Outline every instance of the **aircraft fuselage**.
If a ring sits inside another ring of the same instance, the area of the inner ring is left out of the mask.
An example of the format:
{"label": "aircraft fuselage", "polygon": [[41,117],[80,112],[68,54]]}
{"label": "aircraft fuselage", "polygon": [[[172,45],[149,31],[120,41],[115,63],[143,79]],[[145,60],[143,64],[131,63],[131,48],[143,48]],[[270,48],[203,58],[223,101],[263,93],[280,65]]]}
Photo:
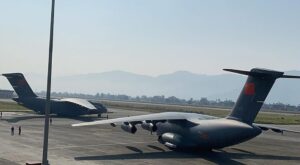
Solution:
{"label": "aircraft fuselage", "polygon": [[159,142],[160,142],[170,148],[185,148],[206,149],[221,148],[240,143],[246,141],[255,137],[261,133],[261,129],[255,126],[246,124],[238,121],[224,118],[219,119],[202,120],[190,122],[188,121],[182,121],[170,122],[168,121],[164,122],[160,122],[156,124],[157,128],[157,134],[159,137]]}
{"label": "aircraft fuselage", "polygon": [[[51,99],[51,108],[50,113],[52,114],[56,114],[59,116],[77,116],[89,114],[100,114],[105,112],[105,110],[91,109],[78,105],[78,104],[62,102],[58,100],[54,99]],[[46,99],[37,97],[38,98],[16,98],[12,99],[14,100],[19,104],[38,113],[43,114],[45,113],[45,107]]]}

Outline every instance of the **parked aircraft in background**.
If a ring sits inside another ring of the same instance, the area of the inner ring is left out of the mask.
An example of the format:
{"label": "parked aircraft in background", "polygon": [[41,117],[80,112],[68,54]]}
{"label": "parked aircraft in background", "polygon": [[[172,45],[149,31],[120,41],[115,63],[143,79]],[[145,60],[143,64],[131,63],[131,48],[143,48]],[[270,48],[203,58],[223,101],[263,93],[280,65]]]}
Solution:
{"label": "parked aircraft in background", "polygon": [[[59,116],[70,117],[74,117],[82,115],[96,114],[100,117],[102,113],[107,113],[107,109],[102,104],[98,103],[92,103],[88,101],[83,99],[71,98],[64,98],[60,99],[51,99],[51,108],[50,113],[55,114]],[[18,98],[12,98],[19,104],[40,114],[44,114],[45,108],[46,99],[37,96],[32,90],[22,73],[10,73],[6,74],[1,74],[6,77],[14,89],[18,96]]]}
{"label": "parked aircraft in background", "polygon": [[146,130],[157,133],[159,142],[172,149],[203,149],[207,150],[226,147],[229,146],[244,142],[257,136],[263,131],[269,129],[281,133],[285,131],[289,132],[300,133],[296,131],[267,126],[253,123],[267,96],[277,78],[300,78],[300,76],[292,76],[286,75],[282,72],[264,69],[255,68],[250,71],[245,71],[230,69],[225,69],[223,70],[233,72],[249,76],[232,111],[226,118],[219,118],[211,116],[194,113],[168,112],[120,118],[74,124],[72,126],[85,126],[103,124],[111,124],[113,127],[120,123],[123,130],[134,134],[137,130],[136,125],[141,123],[141,127]]}

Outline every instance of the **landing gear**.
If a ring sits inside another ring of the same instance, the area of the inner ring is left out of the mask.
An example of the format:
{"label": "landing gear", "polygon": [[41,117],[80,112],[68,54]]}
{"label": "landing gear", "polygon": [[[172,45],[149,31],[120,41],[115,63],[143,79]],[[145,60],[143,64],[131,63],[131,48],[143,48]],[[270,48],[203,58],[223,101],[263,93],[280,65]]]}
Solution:
{"label": "landing gear", "polygon": [[162,141],[162,137],[163,136],[159,135],[157,141],[162,144],[164,144],[163,139]]}
{"label": "landing gear", "polygon": [[[101,114],[97,114],[97,117],[100,118],[103,116]],[[106,116],[106,119],[108,119],[108,113]]]}

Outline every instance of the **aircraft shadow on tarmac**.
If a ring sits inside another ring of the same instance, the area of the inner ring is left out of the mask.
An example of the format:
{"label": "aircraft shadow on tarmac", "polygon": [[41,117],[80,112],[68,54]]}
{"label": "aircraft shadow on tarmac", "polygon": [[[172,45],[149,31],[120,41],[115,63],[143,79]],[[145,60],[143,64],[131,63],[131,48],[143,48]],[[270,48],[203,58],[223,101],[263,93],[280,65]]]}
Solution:
{"label": "aircraft shadow on tarmac", "polygon": [[[34,119],[44,118],[44,116],[42,115],[29,115],[25,116],[18,116],[6,119],[4,118],[1,119],[5,121],[6,121],[10,123],[16,123],[20,121]],[[104,118],[99,118],[95,116],[88,116],[72,117],[64,117],[56,116],[52,116],[50,117],[54,119],[61,118],[65,118],[77,120],[85,122],[95,121],[96,120],[102,119]],[[106,117],[105,118],[106,120]]]}
{"label": "aircraft shadow on tarmac", "polygon": [[0,119],[8,122],[11,123],[16,123],[20,121],[33,119],[44,118],[44,116],[40,115],[30,115],[26,116],[19,116],[8,118],[7,119],[5,118]]}
{"label": "aircraft shadow on tarmac", "polygon": [[156,146],[148,145],[148,147],[158,150],[158,152],[151,152],[143,153],[143,151],[135,147],[129,146],[125,146],[130,150],[136,153],[131,153],[111,155],[91,156],[87,156],[77,157],[73,158],[78,161],[87,160],[121,160],[144,159],[188,159],[195,158],[204,159],[210,162],[218,164],[233,164],[238,165],[245,164],[236,160],[243,159],[256,159],[279,160],[300,160],[300,157],[290,156],[284,156],[264,154],[257,154],[246,151],[239,149],[233,148],[240,153],[232,152],[227,152],[223,150],[217,150],[202,152],[190,152],[166,151],[161,148]]}

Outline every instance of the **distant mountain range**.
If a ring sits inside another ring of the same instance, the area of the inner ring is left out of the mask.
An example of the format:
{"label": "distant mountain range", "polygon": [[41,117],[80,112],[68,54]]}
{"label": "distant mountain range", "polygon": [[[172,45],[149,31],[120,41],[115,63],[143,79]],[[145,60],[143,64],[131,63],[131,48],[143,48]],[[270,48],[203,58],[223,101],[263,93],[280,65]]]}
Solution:
{"label": "distant mountain range", "polygon": [[[196,74],[185,71],[180,71],[155,77],[130,73],[122,71],[113,71],[109,72],[97,73],[58,77],[53,77],[52,86],[52,91],[61,92],[93,94],[99,93],[124,94],[131,96],[140,96],[144,95],[151,96],[158,95],[171,96],[175,96],[179,98],[190,99],[188,98],[199,99],[205,97],[211,100],[219,99],[223,100],[228,99],[235,101],[238,96],[243,85],[246,79],[246,76],[228,73],[217,75],[210,75]],[[282,79],[278,79],[268,97],[266,102],[270,103],[281,102],[296,105],[300,105],[300,80]],[[35,74],[24,74],[34,91],[46,90],[46,76],[43,76]],[[4,77],[0,79],[1,89],[12,89]],[[300,71],[289,71],[285,74],[300,75]]]}

